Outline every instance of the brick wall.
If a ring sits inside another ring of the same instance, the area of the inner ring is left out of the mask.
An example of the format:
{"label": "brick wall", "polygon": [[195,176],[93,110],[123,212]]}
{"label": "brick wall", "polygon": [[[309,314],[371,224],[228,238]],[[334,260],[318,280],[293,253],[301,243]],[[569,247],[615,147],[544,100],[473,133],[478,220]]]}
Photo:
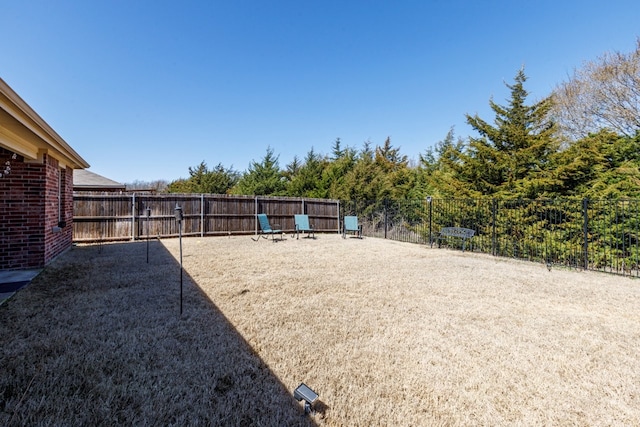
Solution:
{"label": "brick wall", "polygon": [[[10,175],[0,178],[0,270],[43,267],[72,244],[72,218],[73,214],[72,189],[72,169],[60,169],[57,160],[45,155],[42,163],[26,163],[20,155],[15,160],[11,159],[12,152],[0,148],[0,165],[4,166],[6,161],[12,162]],[[58,193],[59,177],[61,173],[64,190],[62,218],[66,223],[58,229]]]}
{"label": "brick wall", "polygon": [[[46,186],[45,217],[44,233],[45,231],[44,261],[45,265],[62,252],[71,246],[72,242],[73,197],[72,178],[72,169],[60,168],[58,161],[50,157],[45,156]],[[62,185],[62,191],[59,189]]]}

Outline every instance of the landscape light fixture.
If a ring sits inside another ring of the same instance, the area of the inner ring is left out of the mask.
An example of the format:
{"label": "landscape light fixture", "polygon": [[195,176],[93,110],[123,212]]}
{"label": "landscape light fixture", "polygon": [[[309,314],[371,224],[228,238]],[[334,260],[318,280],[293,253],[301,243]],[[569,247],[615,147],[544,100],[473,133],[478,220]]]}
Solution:
{"label": "landscape light fixture", "polygon": [[182,229],[181,225],[183,217],[182,207],[176,204],[175,211],[175,218],[178,224],[179,237],[180,257],[180,316],[183,312],[183,270],[182,257],[182,236],[181,229]]}
{"label": "landscape light fixture", "polygon": [[147,235],[147,254],[146,252],[147,260],[147,265],[149,262],[149,222],[151,214],[151,209],[148,205],[145,210],[146,215]]}
{"label": "landscape light fixture", "polygon": [[305,414],[310,414],[314,405],[318,399],[319,395],[305,384],[301,383],[294,391],[293,395],[296,400],[300,401],[304,400],[305,404]]}

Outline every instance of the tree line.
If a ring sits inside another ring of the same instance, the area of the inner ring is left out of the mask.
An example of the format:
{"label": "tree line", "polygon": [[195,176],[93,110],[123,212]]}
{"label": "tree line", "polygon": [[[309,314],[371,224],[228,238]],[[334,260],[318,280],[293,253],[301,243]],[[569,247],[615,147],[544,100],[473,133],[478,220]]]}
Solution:
{"label": "tree line", "polygon": [[366,140],[360,148],[345,146],[338,137],[333,143],[329,154],[320,154],[312,147],[302,159],[297,157],[281,168],[279,158],[270,146],[260,161],[253,161],[245,172],[238,172],[219,163],[211,169],[204,161],[189,169],[189,178],[171,181],[166,187],[166,192],[265,195],[352,200],[419,199],[429,196],[448,198],[500,197],[505,199],[570,197],[603,198],[640,198],[640,42],[639,38],[635,51],[628,53],[608,53],[576,70],[569,80],[558,85],[550,95],[529,104],[525,69],[519,70],[508,88],[511,94],[504,105],[488,100],[495,117],[490,120],[474,115],[466,115],[466,121],[477,134],[466,138],[456,136],[453,127],[443,139],[420,154],[417,162],[411,162],[388,137],[380,146]]}

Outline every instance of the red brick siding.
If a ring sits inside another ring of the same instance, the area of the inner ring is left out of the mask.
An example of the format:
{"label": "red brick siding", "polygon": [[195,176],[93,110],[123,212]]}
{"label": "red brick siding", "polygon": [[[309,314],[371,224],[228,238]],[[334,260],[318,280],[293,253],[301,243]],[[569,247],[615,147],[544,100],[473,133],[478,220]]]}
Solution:
{"label": "red brick siding", "polygon": [[[50,157],[46,157],[46,191],[45,214],[45,244],[44,263],[46,264],[66,249],[72,245],[72,204],[70,212],[67,207],[67,201],[72,198],[72,169],[60,169],[58,161]],[[62,180],[63,191],[61,200],[59,200],[60,184],[60,180]],[[60,203],[62,207],[60,211]]]}
{"label": "red brick siding", "polygon": [[11,159],[12,152],[0,148],[0,163],[3,167],[8,159],[11,163],[11,173],[0,179],[0,270],[42,267],[72,244],[72,169],[62,169],[65,192],[64,203],[64,218],[67,222],[58,233],[54,229],[58,224],[58,178],[59,168],[57,160],[45,155],[42,163],[26,163],[20,155],[15,160]]}

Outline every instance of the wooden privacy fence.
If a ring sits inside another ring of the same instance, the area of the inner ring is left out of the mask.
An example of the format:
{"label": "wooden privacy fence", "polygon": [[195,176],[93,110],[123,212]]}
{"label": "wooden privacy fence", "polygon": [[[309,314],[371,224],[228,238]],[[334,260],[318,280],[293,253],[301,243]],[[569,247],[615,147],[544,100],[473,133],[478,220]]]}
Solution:
{"label": "wooden privacy fence", "polygon": [[201,236],[257,233],[259,228],[256,218],[257,213],[267,213],[272,224],[279,224],[285,232],[295,231],[294,214],[307,214],[311,223],[317,232],[339,232],[339,222],[340,202],[336,200],[316,199],[217,195],[207,194],[186,194],[180,195],[170,194],[152,195],[144,194],[74,193],[73,241],[78,242],[122,240],[134,240],[149,237],[176,237],[179,232],[175,214],[175,206],[181,206],[183,214],[182,235],[189,236]]}

